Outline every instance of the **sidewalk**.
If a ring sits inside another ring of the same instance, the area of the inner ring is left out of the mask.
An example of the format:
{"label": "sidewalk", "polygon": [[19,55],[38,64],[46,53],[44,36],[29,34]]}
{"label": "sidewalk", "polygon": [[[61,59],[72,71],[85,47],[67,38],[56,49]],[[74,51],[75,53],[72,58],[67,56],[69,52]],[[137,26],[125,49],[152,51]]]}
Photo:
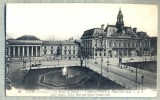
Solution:
{"label": "sidewalk", "polygon": [[[103,68],[103,72],[104,74],[102,75],[109,79],[114,81],[115,80],[117,81],[115,82],[121,85],[124,86],[125,83],[125,87],[128,88],[136,89],[136,73],[135,72],[136,69],[132,67],[131,66],[129,71],[129,68],[121,68],[116,65],[118,65],[116,59],[115,59],[113,63],[108,66],[109,73],[108,71],[107,73],[107,63],[104,62],[104,60],[102,64]],[[145,78],[144,79],[143,81],[144,85],[143,84],[144,89],[156,89],[156,73],[154,73],[147,71],[139,69],[136,71],[138,72],[137,75],[137,81],[138,83],[138,80],[141,85],[142,83],[141,75],[143,74]],[[89,68],[99,73],[100,75],[101,73],[101,64],[99,61],[96,65],[93,59],[91,63],[91,60],[87,65]],[[139,87],[137,87],[137,88],[141,88]]]}

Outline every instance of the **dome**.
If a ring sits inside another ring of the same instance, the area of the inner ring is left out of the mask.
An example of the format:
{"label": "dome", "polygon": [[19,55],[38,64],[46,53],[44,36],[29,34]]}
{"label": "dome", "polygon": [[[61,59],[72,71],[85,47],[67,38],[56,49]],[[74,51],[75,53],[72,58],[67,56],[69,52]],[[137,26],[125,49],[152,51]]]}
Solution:
{"label": "dome", "polygon": [[17,40],[41,40],[33,35],[25,35],[23,36],[22,36],[16,39]]}

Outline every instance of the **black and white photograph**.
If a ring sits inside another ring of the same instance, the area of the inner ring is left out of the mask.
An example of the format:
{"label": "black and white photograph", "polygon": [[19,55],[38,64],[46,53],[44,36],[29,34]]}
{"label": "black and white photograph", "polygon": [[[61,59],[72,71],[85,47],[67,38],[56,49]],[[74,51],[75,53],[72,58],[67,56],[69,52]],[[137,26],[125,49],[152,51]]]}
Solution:
{"label": "black and white photograph", "polygon": [[[156,5],[140,4],[120,4],[98,3],[23,3],[7,3],[5,7],[6,22],[5,57],[6,66],[5,67],[5,84],[6,96],[35,96],[41,94],[44,96],[86,96],[90,96],[86,94],[94,93],[92,91],[99,93],[98,96],[117,96],[111,94],[113,93],[118,95],[120,91],[124,93],[129,92],[133,93],[135,97],[140,96],[152,97],[156,96],[157,90],[157,47],[158,25],[158,8]],[[81,91],[82,94],[76,95],[73,92],[76,91]],[[62,91],[62,94],[58,94],[57,91]],[[109,93],[104,93],[100,94],[102,91],[104,92],[108,91]],[[52,94],[49,92],[56,91]]]}

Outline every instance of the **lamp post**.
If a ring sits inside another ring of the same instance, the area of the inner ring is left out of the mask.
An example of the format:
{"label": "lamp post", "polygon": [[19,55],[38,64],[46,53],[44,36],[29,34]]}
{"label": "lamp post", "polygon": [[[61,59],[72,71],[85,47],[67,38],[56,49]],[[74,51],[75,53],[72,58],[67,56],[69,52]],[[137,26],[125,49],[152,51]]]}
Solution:
{"label": "lamp post", "polygon": [[143,91],[143,80],[144,78],[143,73],[141,77],[142,81],[142,93]]}
{"label": "lamp post", "polygon": [[109,72],[108,68],[109,66],[109,57],[108,55],[107,67],[107,72]]}
{"label": "lamp post", "polygon": [[26,61],[23,56],[23,66],[22,79],[22,89],[24,86],[25,77],[25,73],[26,69],[25,71],[26,65]]}
{"label": "lamp post", "polygon": [[31,69],[31,55],[30,57],[30,71]]}
{"label": "lamp post", "polygon": [[100,48],[101,60],[101,77],[102,75],[102,63],[103,61],[102,57],[103,45],[102,47],[103,41],[103,34],[102,32],[99,36],[100,42]]}

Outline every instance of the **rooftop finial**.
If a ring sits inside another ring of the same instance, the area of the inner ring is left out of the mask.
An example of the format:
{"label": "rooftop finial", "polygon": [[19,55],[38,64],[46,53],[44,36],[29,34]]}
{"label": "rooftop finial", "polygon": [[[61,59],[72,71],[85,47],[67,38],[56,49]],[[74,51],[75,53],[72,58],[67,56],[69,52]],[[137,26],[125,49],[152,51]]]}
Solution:
{"label": "rooftop finial", "polygon": [[121,12],[121,6],[119,9],[119,12]]}

